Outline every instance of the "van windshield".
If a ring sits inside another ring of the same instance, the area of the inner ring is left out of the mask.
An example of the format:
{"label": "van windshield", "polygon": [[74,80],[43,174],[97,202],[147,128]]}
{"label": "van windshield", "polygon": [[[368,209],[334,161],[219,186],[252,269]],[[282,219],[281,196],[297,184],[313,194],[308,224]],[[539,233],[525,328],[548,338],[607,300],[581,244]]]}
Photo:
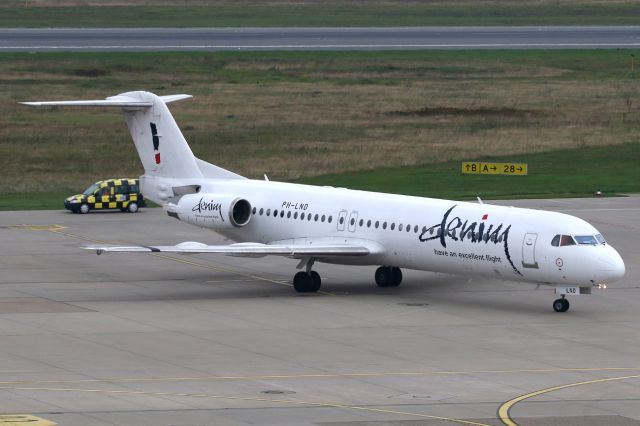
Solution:
{"label": "van windshield", "polygon": [[83,195],[93,195],[98,188],[98,184],[94,184],[89,187],[83,192]]}

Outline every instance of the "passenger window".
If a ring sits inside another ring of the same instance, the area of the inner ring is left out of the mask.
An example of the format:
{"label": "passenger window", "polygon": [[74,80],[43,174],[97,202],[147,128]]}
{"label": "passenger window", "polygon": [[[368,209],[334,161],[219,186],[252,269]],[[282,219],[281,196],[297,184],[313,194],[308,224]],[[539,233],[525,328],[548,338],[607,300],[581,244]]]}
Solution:
{"label": "passenger window", "polygon": [[384,222],[382,226],[382,228],[386,230],[387,224],[387,222]]}
{"label": "passenger window", "polygon": [[321,220],[321,222],[325,222],[325,217],[326,219],[325,215],[322,215]]}
{"label": "passenger window", "polygon": [[379,228],[379,221],[376,221],[375,223],[375,227],[376,229]]}
{"label": "passenger window", "polygon": [[573,239],[570,235],[562,235],[560,241],[560,246],[566,246],[575,245],[575,241]]}
{"label": "passenger window", "polygon": [[293,217],[295,218],[293,219],[297,219],[298,217],[298,212],[295,212]]}
{"label": "passenger window", "polygon": [[332,221],[332,216],[329,216],[328,219],[328,223],[331,223]]}
{"label": "passenger window", "polygon": [[552,246],[557,247],[559,246],[560,239],[560,235],[558,234],[559,235],[555,235],[552,240],[551,243]]}
{"label": "passenger window", "polygon": [[287,218],[291,218],[291,212],[289,212],[291,211],[287,212]]}
{"label": "passenger window", "polygon": [[363,219],[360,219],[359,224],[360,227],[362,227],[364,223]]}
{"label": "passenger window", "polygon": [[304,220],[305,216],[305,215],[304,211],[300,216],[301,220]]}
{"label": "passenger window", "polygon": [[278,213],[277,208],[275,211],[274,209],[273,216],[276,217],[277,217]]}
{"label": "passenger window", "polygon": [[340,217],[339,222],[341,224],[345,223],[344,222],[344,217]]}
{"label": "passenger window", "polygon": [[313,220],[317,222],[319,218],[319,215],[317,214],[315,214],[314,218],[315,219]]}
{"label": "passenger window", "polygon": [[252,212],[253,215],[257,214],[256,213],[256,207],[253,207]]}
{"label": "passenger window", "polygon": [[400,231],[404,230],[403,229],[403,224],[399,224],[398,229]]}
{"label": "passenger window", "polygon": [[414,228],[414,233],[418,234],[416,233],[418,233],[418,229],[419,229],[418,225],[415,225]]}
{"label": "passenger window", "polygon": [[271,212],[271,210],[269,209],[267,209],[266,214],[266,216],[269,216]]}
{"label": "passenger window", "polygon": [[372,224],[371,220],[368,220],[367,223],[367,227],[370,228],[371,226],[371,222]]}
{"label": "passenger window", "polygon": [[283,218],[284,216],[284,210],[281,210],[280,213],[280,217]]}
{"label": "passenger window", "polygon": [[259,211],[259,215],[263,215],[264,211],[262,207]]}

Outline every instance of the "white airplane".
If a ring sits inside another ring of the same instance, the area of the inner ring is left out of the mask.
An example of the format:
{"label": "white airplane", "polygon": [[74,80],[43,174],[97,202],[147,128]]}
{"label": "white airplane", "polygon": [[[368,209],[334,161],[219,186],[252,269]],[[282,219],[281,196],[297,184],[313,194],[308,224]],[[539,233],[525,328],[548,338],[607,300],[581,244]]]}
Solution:
{"label": "white airplane", "polygon": [[553,302],[553,310],[563,313],[570,308],[566,295],[589,294],[593,286],[602,286],[623,276],[626,266],[617,251],[607,243],[598,230],[584,220],[561,213],[474,203],[323,187],[249,179],[196,158],[181,133],[166,104],[191,97],[187,95],[157,96],[149,92],[135,91],[99,100],[40,102],[23,102],[32,106],[92,106],[121,108],[144,168],[140,181],[142,195],[163,207],[170,216],[197,226],[210,229],[238,243],[227,245],[208,245],[196,242],[185,242],[172,246],[91,246],[86,248],[101,252],[142,252],[221,253],[234,256],[258,257],[276,255],[297,259],[299,272],[293,277],[293,286],[297,292],[317,292],[321,285],[320,275],[312,269],[316,262],[353,265],[382,265],[375,271],[375,281],[379,287],[396,287],[402,282],[401,268],[457,274],[483,276],[555,286],[560,297]]}

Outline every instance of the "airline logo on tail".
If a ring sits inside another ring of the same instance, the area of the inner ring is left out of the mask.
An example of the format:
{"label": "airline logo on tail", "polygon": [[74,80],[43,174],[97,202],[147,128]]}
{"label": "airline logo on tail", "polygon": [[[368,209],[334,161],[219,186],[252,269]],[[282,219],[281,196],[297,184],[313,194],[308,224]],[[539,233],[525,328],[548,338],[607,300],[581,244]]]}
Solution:
{"label": "airline logo on tail", "polygon": [[152,136],[154,152],[155,152],[155,163],[159,165],[161,161],[161,159],[159,149],[160,140],[158,135],[157,128],[155,123],[151,122],[150,124]]}

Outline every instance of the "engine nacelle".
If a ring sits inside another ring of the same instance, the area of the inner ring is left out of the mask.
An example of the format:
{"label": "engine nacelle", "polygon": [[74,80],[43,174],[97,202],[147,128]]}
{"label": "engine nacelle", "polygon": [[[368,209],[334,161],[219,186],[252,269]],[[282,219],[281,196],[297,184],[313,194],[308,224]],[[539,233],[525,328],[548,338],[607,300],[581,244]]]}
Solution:
{"label": "engine nacelle", "polygon": [[168,214],[181,220],[198,226],[216,229],[235,228],[246,226],[250,221],[252,214],[252,207],[249,201],[240,197],[228,194],[202,193],[184,195],[179,198],[176,203],[167,203],[166,208]]}

